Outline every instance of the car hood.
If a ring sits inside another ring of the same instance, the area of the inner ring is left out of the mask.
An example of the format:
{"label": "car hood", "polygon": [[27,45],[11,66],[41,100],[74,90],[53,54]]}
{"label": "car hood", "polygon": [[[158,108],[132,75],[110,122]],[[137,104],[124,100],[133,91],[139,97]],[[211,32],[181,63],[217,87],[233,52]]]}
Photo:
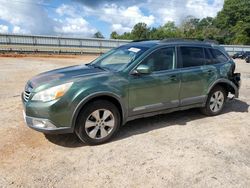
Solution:
{"label": "car hood", "polygon": [[33,89],[34,89],[40,86],[45,85],[49,85],[51,86],[61,84],[67,82],[73,81],[77,79],[82,77],[91,76],[100,75],[100,73],[106,73],[108,72],[101,69],[90,66],[82,65],[78,65],[76,66],[67,67],[50,71],[42,73],[34,77],[30,80],[29,79],[27,86],[25,87],[29,87]]}

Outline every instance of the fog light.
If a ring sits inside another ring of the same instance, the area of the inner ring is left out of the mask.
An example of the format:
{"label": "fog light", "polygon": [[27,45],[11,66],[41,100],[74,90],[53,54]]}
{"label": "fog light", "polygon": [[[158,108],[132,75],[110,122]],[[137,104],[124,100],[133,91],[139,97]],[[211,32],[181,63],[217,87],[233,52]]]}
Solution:
{"label": "fog light", "polygon": [[34,119],[33,122],[32,122],[34,127],[42,128],[46,128],[46,122]]}
{"label": "fog light", "polygon": [[33,119],[32,123],[34,127],[35,127],[43,129],[52,129],[56,128],[53,124],[48,121],[45,120]]}

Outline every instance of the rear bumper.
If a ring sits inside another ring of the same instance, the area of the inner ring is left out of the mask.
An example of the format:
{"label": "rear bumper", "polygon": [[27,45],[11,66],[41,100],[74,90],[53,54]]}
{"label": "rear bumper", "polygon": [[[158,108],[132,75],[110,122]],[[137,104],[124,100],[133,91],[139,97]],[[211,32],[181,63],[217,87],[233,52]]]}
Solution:
{"label": "rear bumper", "polygon": [[37,118],[26,116],[25,112],[23,112],[24,119],[26,123],[28,126],[29,127],[37,131],[48,134],[61,134],[72,133],[73,131],[73,129],[69,127],[56,127],[51,121],[47,119]]}
{"label": "rear bumper", "polygon": [[239,90],[241,86],[241,74],[239,73],[234,73],[232,81],[234,83],[235,87],[234,86],[235,94],[235,98],[238,98],[239,96]]}

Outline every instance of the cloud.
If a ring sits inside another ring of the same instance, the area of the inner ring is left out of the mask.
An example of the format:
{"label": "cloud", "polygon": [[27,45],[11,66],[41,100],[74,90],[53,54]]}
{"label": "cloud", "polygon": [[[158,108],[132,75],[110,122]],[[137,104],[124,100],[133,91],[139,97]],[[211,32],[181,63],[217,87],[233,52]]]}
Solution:
{"label": "cloud", "polygon": [[17,27],[24,28],[22,31],[25,31],[25,33],[40,34],[53,34],[53,24],[54,26],[53,20],[49,18],[45,9],[44,8],[33,3],[35,1],[29,0],[16,1],[2,0],[0,6],[0,19],[1,19],[16,27],[15,31],[18,31]]}
{"label": "cloud", "polygon": [[192,16],[202,18],[209,16],[213,17],[216,16],[217,12],[220,11],[224,3],[224,0],[168,0],[164,1],[160,0],[128,0],[124,1],[118,0],[100,0],[96,1],[92,0],[73,0],[73,2],[77,2],[85,6],[93,8],[101,8],[105,6],[114,4],[118,7],[127,7],[136,6],[140,8],[143,8],[148,11],[155,16],[160,16],[159,22],[172,21],[180,22],[187,16]]}
{"label": "cloud", "polygon": [[148,5],[144,5],[144,8],[148,9],[148,10],[158,18],[158,24],[163,24],[169,21],[173,21],[179,24],[188,16],[192,16],[198,18],[211,17],[215,17],[218,11],[222,9],[224,2],[224,0],[212,0],[214,1],[208,0],[170,0],[166,1],[156,0],[148,0]]}
{"label": "cloud", "polygon": [[[203,18],[209,16],[214,17],[221,9],[224,3],[224,0],[169,0],[165,1],[159,0],[129,0],[125,1],[117,0],[100,0],[96,1],[92,0],[83,0],[57,1],[61,3],[57,8],[52,7],[57,5],[54,1],[44,0],[35,1],[31,0],[12,1],[10,0],[1,0],[0,9],[0,31],[27,34],[58,35],[56,34],[75,36],[91,36],[98,30],[91,25],[92,24],[98,26],[104,25],[109,27],[109,31],[104,31],[100,28],[98,29],[102,32],[106,32],[116,31],[121,34],[122,33],[131,31],[134,25],[139,22],[143,22],[150,26],[158,26],[164,24],[169,21],[173,21],[179,24],[188,16],[193,16],[199,18]],[[69,4],[62,3],[62,2],[68,2]],[[46,2],[50,4],[44,4]]]}
{"label": "cloud", "polygon": [[8,33],[9,29],[8,26],[4,25],[0,25],[0,33]]}
{"label": "cloud", "polygon": [[12,33],[17,34],[25,34],[30,32],[26,30],[21,28],[22,27],[16,26],[14,26],[13,29]]}
{"label": "cloud", "polygon": [[114,4],[108,5],[108,4],[103,7],[98,9],[96,9],[87,7],[83,7],[84,11],[89,14],[92,15],[96,15],[99,19],[108,23],[111,24],[111,30],[120,33],[129,32],[133,27],[136,23],[143,22],[150,26],[154,23],[155,19],[156,18],[152,15],[148,15],[148,16],[143,13],[139,7],[135,6],[131,6],[127,7],[121,6]]}
{"label": "cloud", "polygon": [[96,15],[99,19],[109,23],[112,31],[116,31],[120,33],[131,31],[132,27],[139,22],[145,22],[147,25],[152,26],[162,25],[169,21],[173,21],[179,25],[187,16],[193,16],[198,18],[211,17],[215,17],[218,11],[222,9],[225,0],[170,0],[166,1],[158,0],[129,0],[125,1],[115,0],[101,0],[97,1],[89,0],[74,0],[81,4],[86,15]]}
{"label": "cloud", "polygon": [[[49,17],[48,13],[48,9],[46,9],[46,6],[38,6],[44,4],[35,3],[31,0],[14,1],[4,0],[2,1],[5,2],[0,4],[0,20],[3,20],[9,24],[12,28],[12,33],[19,34],[30,34],[53,35],[58,35],[85,36],[91,36],[96,30],[90,26],[86,20],[80,16],[81,14],[73,7],[63,4],[56,9],[54,14],[55,17]],[[0,30],[6,31],[6,27],[4,27]]]}
{"label": "cloud", "polygon": [[127,1],[119,0],[72,0],[79,3],[81,3],[85,6],[92,7],[102,7],[104,5],[108,5],[115,4],[119,6],[124,6],[126,7],[131,6],[135,6],[133,5],[139,6],[141,4],[147,3],[148,0],[125,0]]}
{"label": "cloud", "polygon": [[114,31],[115,31],[120,34],[127,32],[130,32],[131,31],[131,27],[127,27],[122,25],[123,24],[112,24],[111,30]]}
{"label": "cloud", "polygon": [[60,16],[64,16],[65,15],[69,16],[74,17],[78,16],[76,8],[72,6],[64,4],[63,4],[56,9],[56,13]]}
{"label": "cloud", "polygon": [[93,36],[94,33],[98,31],[97,30],[93,28],[91,28],[86,20],[80,17],[76,18],[67,18],[61,21],[62,24],[57,24],[60,25],[55,27],[55,32],[59,34],[75,36],[86,36],[90,37]]}
{"label": "cloud", "polygon": [[95,28],[91,27],[89,23],[81,16],[80,11],[80,10],[72,6],[63,4],[64,5],[62,5],[56,9],[56,13],[62,18],[58,19],[55,19],[55,20],[58,24],[54,27],[54,31],[57,33],[65,35],[78,36],[86,36],[91,37],[97,31]]}

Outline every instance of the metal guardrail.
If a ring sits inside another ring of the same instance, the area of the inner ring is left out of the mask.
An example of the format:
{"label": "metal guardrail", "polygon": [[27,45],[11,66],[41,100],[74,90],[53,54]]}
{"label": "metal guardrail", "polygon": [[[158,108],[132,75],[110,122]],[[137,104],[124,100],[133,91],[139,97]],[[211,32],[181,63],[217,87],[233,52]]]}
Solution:
{"label": "metal guardrail", "polygon": [[126,44],[131,41],[125,40],[107,39],[85,38],[60,37],[56,36],[50,36],[30,35],[26,35],[4,34],[0,34],[0,51],[5,52],[33,52],[56,53],[104,53],[110,49]]}
{"label": "metal guardrail", "polygon": [[[86,53],[104,53],[110,49],[132,42],[129,40],[104,39],[88,38],[77,38],[67,37],[51,36],[29,35],[4,34],[0,34],[0,52],[12,52],[35,53],[77,53],[81,54]],[[237,52],[246,51],[250,51],[250,46],[234,45],[222,45],[229,54],[231,55]]]}
{"label": "metal guardrail", "polygon": [[4,53],[7,52],[12,53],[10,52],[27,53],[38,53],[57,54],[85,54],[83,53],[90,54],[102,54],[106,52],[112,48],[98,48],[90,47],[92,48],[80,47],[72,47],[54,46],[41,46],[23,45],[0,45],[0,52]]}

